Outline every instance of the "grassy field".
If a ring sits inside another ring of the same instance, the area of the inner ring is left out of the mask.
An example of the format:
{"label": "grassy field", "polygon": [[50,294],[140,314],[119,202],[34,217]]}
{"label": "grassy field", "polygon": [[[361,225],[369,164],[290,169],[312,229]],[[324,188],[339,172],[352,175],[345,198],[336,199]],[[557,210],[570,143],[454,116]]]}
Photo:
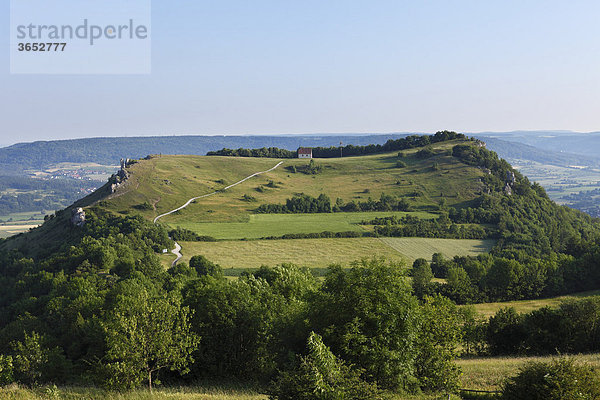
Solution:
{"label": "grassy field", "polygon": [[570,299],[586,297],[600,295],[600,290],[593,291],[589,291],[551,298],[505,302],[488,303],[476,304],[472,306],[481,316],[488,317],[492,316],[500,309],[506,307],[514,307],[519,313],[525,313],[544,307],[556,307],[563,301]]}
{"label": "grassy field", "polygon": [[[463,372],[461,388],[465,389],[484,390],[499,390],[501,384],[505,378],[516,374],[521,367],[532,361],[550,361],[553,357],[499,357],[497,358],[478,358],[457,360],[457,363],[461,368]],[[577,361],[590,364],[600,369],[600,354],[592,354],[586,355],[573,356]]]}
{"label": "grassy field", "polygon": [[247,222],[219,222],[208,223],[184,221],[177,225],[183,228],[191,230],[201,235],[206,235],[221,239],[253,239],[274,236],[280,236],[290,233],[315,233],[327,231],[336,232],[343,232],[347,231],[364,232],[361,222],[371,220],[378,217],[413,215],[420,218],[429,219],[435,218],[436,215],[425,212],[360,212],[356,213],[306,214],[250,214]]}
{"label": "grassy field", "polygon": [[[335,239],[301,239],[279,240],[224,241],[216,242],[182,242],[183,261],[188,261],[193,255],[203,255],[212,261],[220,264],[228,275],[236,275],[242,270],[249,268],[257,268],[263,265],[275,265],[283,263],[292,263],[313,268],[324,268],[332,264],[339,263],[347,266],[353,261],[365,258],[382,257],[389,261],[411,263],[415,259],[421,257],[429,259],[434,252],[442,252],[448,257],[461,254],[474,254],[483,251],[492,244],[486,241],[415,238],[393,239],[397,241],[402,240],[405,246],[402,251],[388,244],[389,238],[380,239],[376,238],[337,238]],[[172,261],[174,255],[163,255],[164,260]]]}
{"label": "grassy field", "polygon": [[221,265],[227,274],[232,274],[232,270],[243,270],[249,268],[257,268],[263,265],[273,266],[283,263],[292,263],[313,268],[325,268],[330,265],[338,263],[344,265],[363,258],[382,257],[390,261],[400,262],[404,261],[403,256],[388,246],[374,238],[341,238],[337,239],[308,239],[274,240],[232,241],[212,242],[182,242],[183,261],[188,262],[191,256],[200,254]]}
{"label": "grassy field", "polygon": [[441,253],[447,258],[451,258],[456,255],[460,256],[475,255],[488,252],[496,242],[492,240],[439,239],[435,238],[380,238],[380,240],[400,253],[406,256],[409,261],[411,262],[418,258],[424,258],[431,261],[431,256],[435,253]]}

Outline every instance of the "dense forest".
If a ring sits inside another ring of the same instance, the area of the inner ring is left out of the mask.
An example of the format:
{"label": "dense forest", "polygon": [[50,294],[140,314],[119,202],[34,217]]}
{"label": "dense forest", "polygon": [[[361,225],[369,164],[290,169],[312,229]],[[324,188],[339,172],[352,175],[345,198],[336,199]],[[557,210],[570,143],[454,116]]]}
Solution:
{"label": "dense forest", "polygon": [[[351,268],[331,267],[321,285],[308,270],[292,265],[262,268],[232,281],[223,277],[220,267],[201,256],[193,257],[188,265],[181,263],[165,272],[155,252],[172,246],[165,230],[137,217],[118,217],[89,210],[88,224],[82,228],[72,227],[66,242],[44,257],[28,257],[17,251],[2,253],[0,291],[0,382],[17,381],[26,384],[49,382],[88,383],[125,388],[156,382],[157,378],[169,382],[202,378],[252,379],[270,386],[281,397],[312,383],[299,380],[308,365],[319,366],[333,357],[332,368],[341,371],[337,379],[351,391],[360,386],[363,398],[378,398],[381,389],[408,391],[452,389],[457,385],[458,371],[452,362],[462,334],[463,313],[451,302],[437,295],[420,302],[412,294],[403,268],[378,260],[366,261]],[[430,341],[432,332],[449,332]],[[59,212],[54,223],[65,216]]]}

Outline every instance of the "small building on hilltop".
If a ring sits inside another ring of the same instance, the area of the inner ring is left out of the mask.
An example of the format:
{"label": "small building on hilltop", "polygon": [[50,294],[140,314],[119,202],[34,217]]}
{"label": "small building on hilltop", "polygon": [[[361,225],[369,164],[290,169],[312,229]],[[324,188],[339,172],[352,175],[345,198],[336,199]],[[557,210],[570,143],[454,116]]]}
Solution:
{"label": "small building on hilltop", "polygon": [[312,148],[299,147],[297,152],[298,154],[298,158],[303,158],[312,159]]}

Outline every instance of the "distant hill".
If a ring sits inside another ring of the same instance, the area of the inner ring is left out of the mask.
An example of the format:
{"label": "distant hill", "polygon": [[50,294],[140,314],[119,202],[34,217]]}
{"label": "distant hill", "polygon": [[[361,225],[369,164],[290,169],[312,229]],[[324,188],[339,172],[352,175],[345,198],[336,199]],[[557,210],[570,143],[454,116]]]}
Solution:
{"label": "distant hill", "polygon": [[[174,136],[98,138],[46,141],[40,141],[29,143],[21,143],[0,149],[0,165],[5,173],[20,173],[26,169],[43,169],[62,162],[87,163],[97,163],[107,165],[117,165],[120,158],[140,158],[150,154],[179,154],[204,155],[208,152],[224,149],[275,147],[290,150],[294,150],[301,146],[308,147],[322,147],[339,146],[340,142],[346,145],[382,144],[391,139],[406,137],[412,133],[394,133],[390,134],[347,134],[331,135],[327,134],[268,136]],[[572,165],[576,161],[592,166],[600,165],[600,133],[589,133],[541,132],[509,132],[501,133],[485,132],[472,135],[487,142],[490,149],[494,150],[503,158],[515,158],[559,165]],[[579,155],[587,155],[582,159]]]}
{"label": "distant hill", "polygon": [[[46,190],[23,190],[23,184],[15,184],[15,179],[9,176],[23,177],[25,171],[40,171],[60,163],[96,163],[106,165],[118,165],[120,158],[141,158],[151,154],[177,154],[202,155],[223,149],[246,149],[277,148],[293,151],[301,146],[327,148],[341,145],[348,146],[381,145],[391,140],[407,137],[410,133],[393,133],[389,134],[336,134],[265,136],[172,136],[97,138],[20,143],[0,149],[0,167],[4,176],[0,176],[0,186],[6,190],[0,197],[0,215],[21,212],[41,212],[66,206],[85,191],[99,183],[66,178],[68,186],[56,180],[46,180],[43,184]],[[500,157],[510,160],[525,160],[551,165],[564,166],[581,165],[595,168],[600,166],[600,158],[590,150],[595,148],[594,142],[600,135],[568,132],[541,132],[530,132],[482,133],[475,136],[486,142],[489,149],[497,152]],[[573,153],[564,152],[572,147]],[[29,181],[30,177],[22,178]]]}
{"label": "distant hill", "polygon": [[483,138],[492,138],[525,144],[531,146],[544,150],[562,153],[569,153],[587,156],[596,159],[600,153],[600,132],[583,133],[566,131],[516,131],[512,132],[483,132],[472,135]]}
{"label": "distant hill", "polygon": [[21,143],[0,149],[0,166],[6,171],[19,172],[25,169],[42,169],[55,164],[64,162],[85,163],[96,163],[116,166],[121,158],[140,158],[150,154],[179,154],[204,155],[208,152],[226,148],[248,148],[277,147],[295,151],[299,146],[311,147],[322,146],[320,147],[339,146],[341,141],[345,145],[383,144],[390,139],[398,139],[409,134],[383,134],[381,135],[310,135],[276,136],[171,136],[96,138],[67,140],[41,141],[30,143]]}
{"label": "distant hill", "polygon": [[548,164],[562,166],[582,165],[595,167],[600,166],[600,157],[584,156],[584,155],[565,152],[560,152],[552,150],[544,149],[516,141],[512,141],[489,136],[480,135],[474,136],[487,143],[487,148],[497,153],[502,158],[514,160],[525,160],[538,162],[544,164]]}

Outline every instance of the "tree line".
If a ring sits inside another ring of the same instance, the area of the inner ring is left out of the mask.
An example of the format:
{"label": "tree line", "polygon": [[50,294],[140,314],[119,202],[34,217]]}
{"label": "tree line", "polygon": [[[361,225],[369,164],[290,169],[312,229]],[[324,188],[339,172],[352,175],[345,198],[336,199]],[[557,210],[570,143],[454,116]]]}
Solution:
{"label": "tree line", "polygon": [[[383,153],[422,147],[432,144],[459,139],[466,139],[465,135],[459,133],[448,131],[440,131],[433,135],[413,135],[403,138],[394,140],[390,139],[384,145],[374,144],[360,146],[358,145],[351,145],[336,147],[313,147],[312,150],[314,158],[338,158],[344,156],[357,156]],[[293,151],[272,147],[264,147],[257,149],[248,149],[244,148],[234,149],[229,149],[225,148],[221,150],[208,152],[208,156],[260,157],[279,158],[298,158],[297,151]]]}
{"label": "tree line", "polygon": [[423,219],[409,215],[400,217],[396,216],[381,217],[368,221],[363,221],[363,225],[374,225],[374,235],[378,236],[397,237],[415,237],[438,238],[467,239],[487,239],[494,238],[498,235],[496,229],[487,227],[477,224],[457,224],[452,222],[446,214],[443,214],[435,219]]}
{"label": "tree line", "polygon": [[358,201],[354,200],[346,203],[340,198],[336,199],[335,204],[332,205],[331,199],[327,195],[321,194],[316,198],[312,196],[302,193],[286,200],[286,204],[263,204],[254,210],[257,213],[321,213],[344,212],[388,211],[409,211],[410,205],[405,199],[383,193],[380,196],[379,200],[374,200],[370,197],[365,201]]}
{"label": "tree line", "polygon": [[[460,304],[532,299],[596,289],[600,287],[600,269],[596,268],[600,261],[600,242],[593,242],[578,258],[564,254],[551,253],[542,258],[530,256],[518,260],[490,254],[483,254],[476,257],[470,256],[456,256],[448,261],[439,253],[434,254],[430,263],[423,259],[416,260],[413,269],[413,279],[415,291],[424,295],[440,294]],[[431,281],[434,277],[445,279],[444,283]]]}
{"label": "tree line", "polygon": [[587,298],[566,300],[562,302],[555,308],[544,307],[525,313],[518,313],[514,307],[503,307],[487,320],[480,320],[476,318],[467,318],[463,340],[468,351],[473,354],[499,356],[569,354],[594,353],[600,351],[600,295]]}

